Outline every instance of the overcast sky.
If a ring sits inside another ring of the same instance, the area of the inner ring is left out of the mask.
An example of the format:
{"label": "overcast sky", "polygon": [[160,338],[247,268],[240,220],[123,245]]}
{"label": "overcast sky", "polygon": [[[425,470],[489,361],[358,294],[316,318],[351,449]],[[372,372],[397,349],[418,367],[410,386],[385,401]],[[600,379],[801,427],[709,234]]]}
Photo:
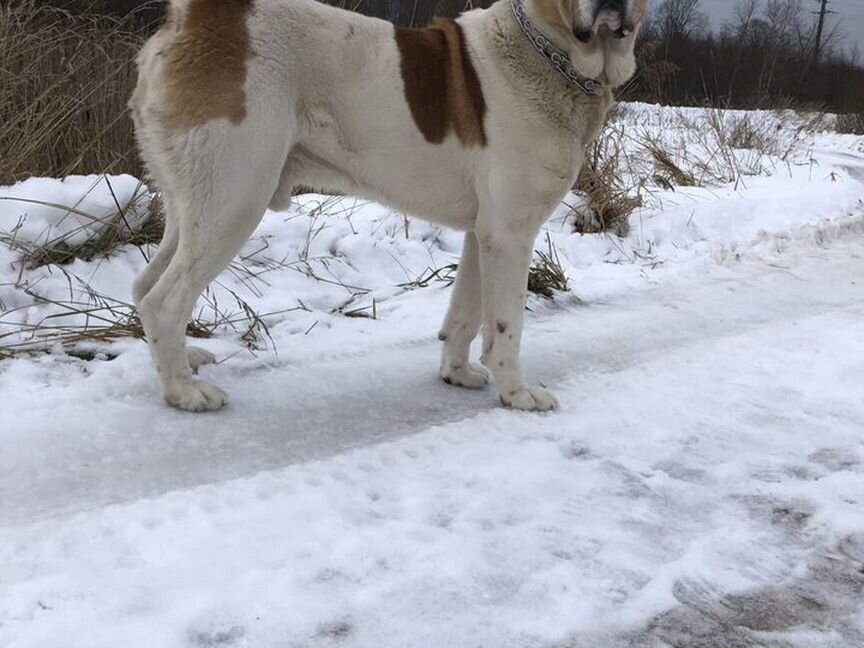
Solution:
{"label": "overcast sky", "polygon": [[[862,55],[864,55],[864,0],[830,0],[828,9],[838,12],[829,16],[828,23],[832,27],[839,24],[845,38],[843,42],[844,48],[851,49],[856,43]],[[711,18],[714,27],[718,27],[733,15],[734,7],[738,4],[737,0],[701,0],[702,6]],[[806,10],[812,7],[812,11],[818,11],[820,4],[820,0],[801,0]],[[816,20],[815,14],[812,18]]]}

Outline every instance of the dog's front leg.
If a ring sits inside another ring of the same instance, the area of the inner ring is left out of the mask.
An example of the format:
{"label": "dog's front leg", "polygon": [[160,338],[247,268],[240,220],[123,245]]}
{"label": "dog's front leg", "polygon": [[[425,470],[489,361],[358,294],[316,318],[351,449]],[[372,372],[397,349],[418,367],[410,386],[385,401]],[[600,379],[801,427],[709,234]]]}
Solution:
{"label": "dog's front leg", "polygon": [[478,217],[476,233],[479,245],[482,294],[483,341],[482,363],[492,371],[503,405],[517,409],[545,411],[557,408],[558,404],[554,396],[542,388],[525,385],[519,362],[519,355],[527,290],[528,272],[533,253],[533,245],[539,226],[540,219],[526,219],[509,212],[513,207],[503,208],[497,213],[490,209],[482,208]]}

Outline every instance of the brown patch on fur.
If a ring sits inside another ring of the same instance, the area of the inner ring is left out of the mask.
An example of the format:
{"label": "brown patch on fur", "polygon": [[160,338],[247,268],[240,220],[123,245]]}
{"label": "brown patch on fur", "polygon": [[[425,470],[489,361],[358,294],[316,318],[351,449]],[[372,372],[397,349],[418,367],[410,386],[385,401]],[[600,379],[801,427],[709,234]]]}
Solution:
{"label": "brown patch on fur", "polygon": [[413,119],[426,140],[431,143],[441,143],[452,127],[463,146],[485,146],[487,142],[484,126],[486,107],[479,78],[471,60],[461,27],[453,20],[437,19],[430,28],[422,29],[395,28],[395,34],[401,60],[400,65],[405,94]]}
{"label": "brown patch on fur", "polygon": [[498,321],[496,327],[497,325],[497,328],[498,332],[502,334],[506,332],[507,328],[507,324],[506,323],[502,321]]}
{"label": "brown patch on fur", "polygon": [[163,30],[174,31],[172,42],[165,50],[165,90],[170,122],[173,127],[187,129],[202,125],[212,120],[224,118],[235,124],[242,122],[246,115],[244,83],[246,78],[246,62],[251,53],[246,19],[254,0],[189,0],[181,26],[174,12],[170,13]]}

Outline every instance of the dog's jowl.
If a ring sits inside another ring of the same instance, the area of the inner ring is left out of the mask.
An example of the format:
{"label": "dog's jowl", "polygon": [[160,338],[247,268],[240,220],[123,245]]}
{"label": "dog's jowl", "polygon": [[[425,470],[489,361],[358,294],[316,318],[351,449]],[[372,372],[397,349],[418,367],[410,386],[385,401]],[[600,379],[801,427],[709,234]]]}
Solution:
{"label": "dog's jowl", "polygon": [[[583,160],[585,147],[597,134],[612,100],[612,90],[635,72],[633,46],[648,0],[500,0],[488,9],[471,10],[454,20],[439,19],[426,29],[408,29],[308,0],[171,0],[166,22],[139,53],[139,82],[130,103],[141,153],[166,205],[166,229],[159,251],[134,285],[134,295],[167,402],[192,412],[216,409],[228,402],[224,391],[194,376],[193,370],[214,357],[185,344],[186,323],[201,292],[230,262],[269,208],[284,208],[300,189],[360,196],[465,232],[463,251],[449,309],[439,334],[443,343],[440,376],[452,385],[481,389],[492,377],[505,406],[528,410],[551,410],[558,404],[547,390],[525,384],[519,362],[528,269],[537,231],[571,187]],[[470,345],[482,327],[482,365],[469,362]]]}

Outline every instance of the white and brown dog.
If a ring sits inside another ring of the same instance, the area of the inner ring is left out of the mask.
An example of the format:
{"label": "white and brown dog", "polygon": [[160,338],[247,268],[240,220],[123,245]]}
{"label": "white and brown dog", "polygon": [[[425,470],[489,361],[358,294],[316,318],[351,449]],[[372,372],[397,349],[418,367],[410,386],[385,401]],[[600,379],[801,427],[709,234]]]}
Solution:
{"label": "white and brown dog", "polygon": [[193,368],[213,359],[209,353],[185,346],[185,325],[201,292],[228,264],[256,227],[267,208],[283,209],[300,188],[365,197],[428,220],[465,231],[464,247],[450,307],[439,335],[444,344],[440,375],[449,384],[479,389],[489,381],[486,368],[469,362],[469,346],[483,323],[482,364],[490,369],[504,405],[525,410],[551,410],[557,402],[546,390],[525,384],[519,363],[528,270],[537,231],[574,183],[586,146],[597,134],[612,101],[611,90],[634,74],[634,40],[648,0],[501,0],[488,9],[469,11],[455,20],[439,20],[425,30],[408,29],[308,0],[171,0],[166,24],[147,42],[139,57],[139,81],[131,103],[140,148],[151,175],[165,196],[166,230],[160,249],[134,286],[134,296],[168,403],[192,411],[217,409],[227,402],[222,390],[193,376]]}

